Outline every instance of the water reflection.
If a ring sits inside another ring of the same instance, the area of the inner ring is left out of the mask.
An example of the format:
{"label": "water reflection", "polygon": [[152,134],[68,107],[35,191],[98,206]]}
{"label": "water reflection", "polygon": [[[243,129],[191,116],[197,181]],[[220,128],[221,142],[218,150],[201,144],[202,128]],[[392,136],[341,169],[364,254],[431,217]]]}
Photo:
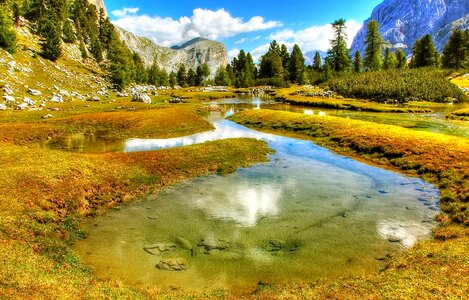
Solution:
{"label": "water reflection", "polygon": [[385,240],[402,245],[403,247],[408,248],[414,245],[418,241],[420,237],[425,236],[429,236],[431,233],[431,228],[422,224],[421,222],[411,221],[387,220],[383,220],[378,223],[377,227],[377,231],[380,236]]}
{"label": "water reflection", "polygon": [[251,227],[256,225],[259,219],[267,217],[275,217],[279,212],[279,202],[283,193],[281,188],[272,184],[265,183],[261,185],[252,185],[252,184],[221,186],[217,187],[209,194],[204,194],[200,197],[195,197],[193,204],[197,209],[201,209],[208,215],[219,219],[233,221],[238,225],[244,227]]}
{"label": "water reflection", "polygon": [[265,138],[265,135],[255,131],[246,131],[244,127],[228,121],[224,120],[221,112],[212,112],[209,119],[215,128],[215,130],[205,132],[183,137],[166,139],[130,139],[124,142],[124,152],[129,152],[146,151],[186,146],[203,143],[209,141],[220,140],[234,138],[251,138],[260,139]]}

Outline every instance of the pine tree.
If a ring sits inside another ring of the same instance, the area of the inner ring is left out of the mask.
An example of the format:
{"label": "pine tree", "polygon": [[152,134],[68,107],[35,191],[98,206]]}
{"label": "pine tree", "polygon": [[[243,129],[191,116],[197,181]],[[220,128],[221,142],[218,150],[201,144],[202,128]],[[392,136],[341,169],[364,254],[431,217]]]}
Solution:
{"label": "pine tree", "polygon": [[387,70],[391,69],[395,69],[397,66],[397,60],[395,55],[388,47],[385,51],[385,54],[383,62],[383,69]]}
{"label": "pine tree", "polygon": [[144,64],[141,58],[137,53],[133,53],[133,61],[135,68],[135,82],[141,84],[146,83],[147,81],[147,72],[145,68]]}
{"label": "pine tree", "polygon": [[147,83],[153,85],[158,85],[159,77],[160,70],[158,65],[157,58],[155,57],[151,66],[148,68],[147,73]]}
{"label": "pine tree", "polygon": [[44,23],[42,27],[42,36],[43,40],[41,45],[42,51],[42,55],[43,57],[52,61],[56,61],[60,57],[62,52],[59,32],[53,20],[47,19],[49,20],[43,20]]}
{"label": "pine tree", "polygon": [[286,46],[287,45],[282,44],[280,48],[280,56],[282,60],[282,64],[284,71],[284,80],[286,81],[290,80],[291,75],[290,74],[290,63],[291,63],[290,59],[290,55]]}
{"label": "pine tree", "polygon": [[466,66],[469,60],[469,41],[467,37],[469,36],[469,30],[464,31],[457,29],[454,30],[445,47],[443,51],[442,64],[444,68],[449,68],[460,69]]}
{"label": "pine tree", "polygon": [[355,73],[361,73],[363,68],[363,64],[361,55],[360,51],[357,50],[355,53],[353,63],[353,68]]}
{"label": "pine tree", "polygon": [[405,54],[402,50],[403,49],[398,49],[395,53],[396,58],[397,62],[396,68],[397,67],[398,69],[402,69],[407,67],[407,58]]}
{"label": "pine tree", "polygon": [[432,38],[430,34],[426,34],[426,35],[416,41],[414,45],[412,51],[413,49],[411,64],[412,68],[436,66],[438,65],[438,60],[439,56],[434,44]]}
{"label": "pine tree", "polygon": [[176,73],[173,71],[172,71],[169,76],[169,84],[171,87],[175,87],[176,86],[178,82],[178,78]]}
{"label": "pine tree", "polygon": [[225,67],[224,66],[220,66],[217,70],[214,81],[215,81],[215,84],[221,86],[229,86],[231,85],[231,81]]}
{"label": "pine tree", "polygon": [[302,52],[300,48],[296,43],[294,46],[291,54],[289,68],[290,80],[292,83],[303,84],[304,80],[305,62]]}
{"label": "pine tree", "polygon": [[227,74],[230,82],[230,85],[234,85],[236,82],[236,76],[231,65],[232,64],[227,64],[227,66],[225,68]]}
{"label": "pine tree", "polygon": [[[252,57],[250,53],[246,54],[245,50],[241,50],[237,57],[233,58],[231,68],[235,76],[235,87],[248,87],[253,85],[256,77],[256,69]],[[229,69],[227,66],[227,72]]]}
{"label": "pine tree", "polygon": [[167,71],[164,69],[163,69],[159,72],[158,81],[158,86],[168,86],[169,82],[169,77]]}
{"label": "pine tree", "polygon": [[6,4],[1,4],[0,7],[0,47],[13,54],[16,50],[16,33],[13,27],[13,23],[8,16]]}
{"label": "pine tree", "polygon": [[74,27],[71,21],[67,19],[64,23],[63,26],[62,33],[63,37],[63,41],[66,43],[75,43],[76,41],[76,36],[75,32]]}
{"label": "pine tree", "polygon": [[314,56],[313,63],[313,69],[316,71],[320,71],[322,68],[322,62],[320,53],[317,51],[316,51]]}
{"label": "pine tree", "polygon": [[284,71],[281,58],[277,52],[269,50],[266,54],[262,56],[260,63],[259,76],[261,78],[272,78],[284,80]]}
{"label": "pine tree", "polygon": [[203,64],[198,66],[196,70],[195,84],[198,86],[201,86],[206,78],[210,75],[210,70],[207,64],[205,63]]}
{"label": "pine tree", "polygon": [[334,33],[334,39],[331,40],[331,48],[328,52],[328,57],[330,61],[333,70],[339,72],[346,71],[350,69],[351,62],[346,42],[347,37],[346,34],[346,19],[339,19],[332,23],[331,23]]}
{"label": "pine tree", "polygon": [[177,74],[177,79],[178,85],[182,87],[186,86],[187,82],[187,72],[186,68],[184,64],[180,64]]}
{"label": "pine tree", "polygon": [[189,86],[196,86],[196,74],[192,68],[189,68],[188,73],[187,71],[187,75],[186,84]]}
{"label": "pine tree", "polygon": [[383,41],[382,37],[379,31],[379,23],[375,20],[371,20],[367,25],[367,32],[365,41],[366,47],[364,61],[364,66],[367,71],[373,71],[380,70],[382,66],[382,51],[381,46],[382,48]]}
{"label": "pine tree", "polygon": [[135,80],[136,72],[132,53],[123,43],[120,39],[117,32],[114,29],[111,36],[110,44],[110,48],[108,56],[110,63],[109,69],[111,82],[120,90],[122,89],[130,83]]}

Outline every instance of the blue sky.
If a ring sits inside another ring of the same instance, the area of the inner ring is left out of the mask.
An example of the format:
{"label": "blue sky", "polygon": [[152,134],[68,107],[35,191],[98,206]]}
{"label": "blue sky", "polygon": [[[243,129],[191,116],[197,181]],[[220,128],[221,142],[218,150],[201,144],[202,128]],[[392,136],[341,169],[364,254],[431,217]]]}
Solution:
{"label": "blue sky", "polygon": [[116,1],[104,0],[107,9],[111,19],[115,24],[139,35],[147,37],[159,44],[165,46],[180,44],[186,41],[199,36],[223,42],[226,46],[230,57],[236,56],[241,48],[252,53],[256,59],[267,50],[269,42],[274,39],[292,48],[295,43],[299,44],[303,52],[314,50],[327,50],[331,36],[330,23],[339,18],[344,18],[348,21],[349,39],[349,44],[365,19],[369,17],[372,11],[382,0],[340,0],[318,1],[314,0],[274,1],[237,0],[227,1],[190,1],[180,0],[174,1],[122,0]]}

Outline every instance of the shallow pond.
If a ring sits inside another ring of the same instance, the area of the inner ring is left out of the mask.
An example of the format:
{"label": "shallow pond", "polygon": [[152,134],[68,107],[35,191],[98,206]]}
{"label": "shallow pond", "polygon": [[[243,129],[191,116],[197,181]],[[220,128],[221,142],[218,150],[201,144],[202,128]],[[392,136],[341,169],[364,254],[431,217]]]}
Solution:
{"label": "shallow pond", "polygon": [[435,224],[432,217],[438,212],[439,194],[435,188],[419,179],[406,177],[389,171],[367,165],[333,153],[308,141],[257,132],[224,119],[222,114],[213,112],[208,119],[215,125],[215,130],[186,137],[163,140],[130,139],[124,142],[124,151],[142,151],[187,145],[211,140],[236,137],[249,137],[266,140],[276,152],[267,163],[239,170],[227,176],[210,176],[193,179],[167,189],[146,199],[125,206],[93,220],[87,226],[89,237],[75,244],[75,249],[86,263],[94,268],[99,276],[119,279],[134,285],[164,288],[205,289],[224,288],[240,291],[251,291],[259,283],[272,283],[313,280],[324,276],[333,277],[364,273],[375,269],[382,260],[423,238],[428,237]]}

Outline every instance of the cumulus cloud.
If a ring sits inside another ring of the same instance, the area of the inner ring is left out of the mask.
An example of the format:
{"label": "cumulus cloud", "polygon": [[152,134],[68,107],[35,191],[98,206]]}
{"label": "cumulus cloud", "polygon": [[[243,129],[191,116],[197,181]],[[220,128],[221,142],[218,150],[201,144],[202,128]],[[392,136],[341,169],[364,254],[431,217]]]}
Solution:
{"label": "cumulus cloud", "polygon": [[[297,31],[289,30],[289,29],[280,31],[276,33],[271,34],[271,39],[288,42],[292,44],[298,44],[303,51],[316,50],[326,51],[330,46],[330,41],[334,36],[332,28],[330,24],[310,27],[305,29]],[[346,23],[348,40],[347,42],[349,48],[353,42],[353,38],[362,26],[361,23],[351,20]]]}
{"label": "cumulus cloud", "polygon": [[227,53],[228,57],[228,61],[231,62],[234,57],[237,57],[240,51],[239,49],[235,48],[230,50]]}
{"label": "cumulus cloud", "polygon": [[112,15],[120,18],[132,15],[135,15],[139,10],[139,8],[137,7],[133,7],[129,8],[123,8],[119,10],[115,10],[111,12]]}
{"label": "cumulus cloud", "polygon": [[160,44],[165,46],[169,46],[181,43],[195,37],[199,36],[215,40],[223,38],[233,37],[239,34],[274,28],[281,26],[281,23],[276,21],[266,21],[263,17],[257,16],[245,21],[241,18],[231,16],[225,9],[213,10],[197,8],[193,10],[192,17],[182,17],[177,20],[170,18],[130,15],[128,13],[121,16],[115,15],[118,18],[112,22],[116,25],[139,35],[147,37]]}
{"label": "cumulus cloud", "polygon": [[[315,26],[296,31],[289,29],[285,29],[271,34],[269,40],[275,40],[280,44],[285,44],[290,52],[295,44],[298,44],[304,53],[313,50],[327,51],[330,47],[330,40],[333,39],[334,35],[332,28],[330,24],[325,24],[327,25]],[[347,30],[346,29],[348,38],[347,43],[349,48],[353,42],[353,38],[362,26],[361,24],[353,20],[346,22]],[[271,43],[267,43],[254,49],[251,53],[255,61],[259,60],[261,55],[266,53]]]}

